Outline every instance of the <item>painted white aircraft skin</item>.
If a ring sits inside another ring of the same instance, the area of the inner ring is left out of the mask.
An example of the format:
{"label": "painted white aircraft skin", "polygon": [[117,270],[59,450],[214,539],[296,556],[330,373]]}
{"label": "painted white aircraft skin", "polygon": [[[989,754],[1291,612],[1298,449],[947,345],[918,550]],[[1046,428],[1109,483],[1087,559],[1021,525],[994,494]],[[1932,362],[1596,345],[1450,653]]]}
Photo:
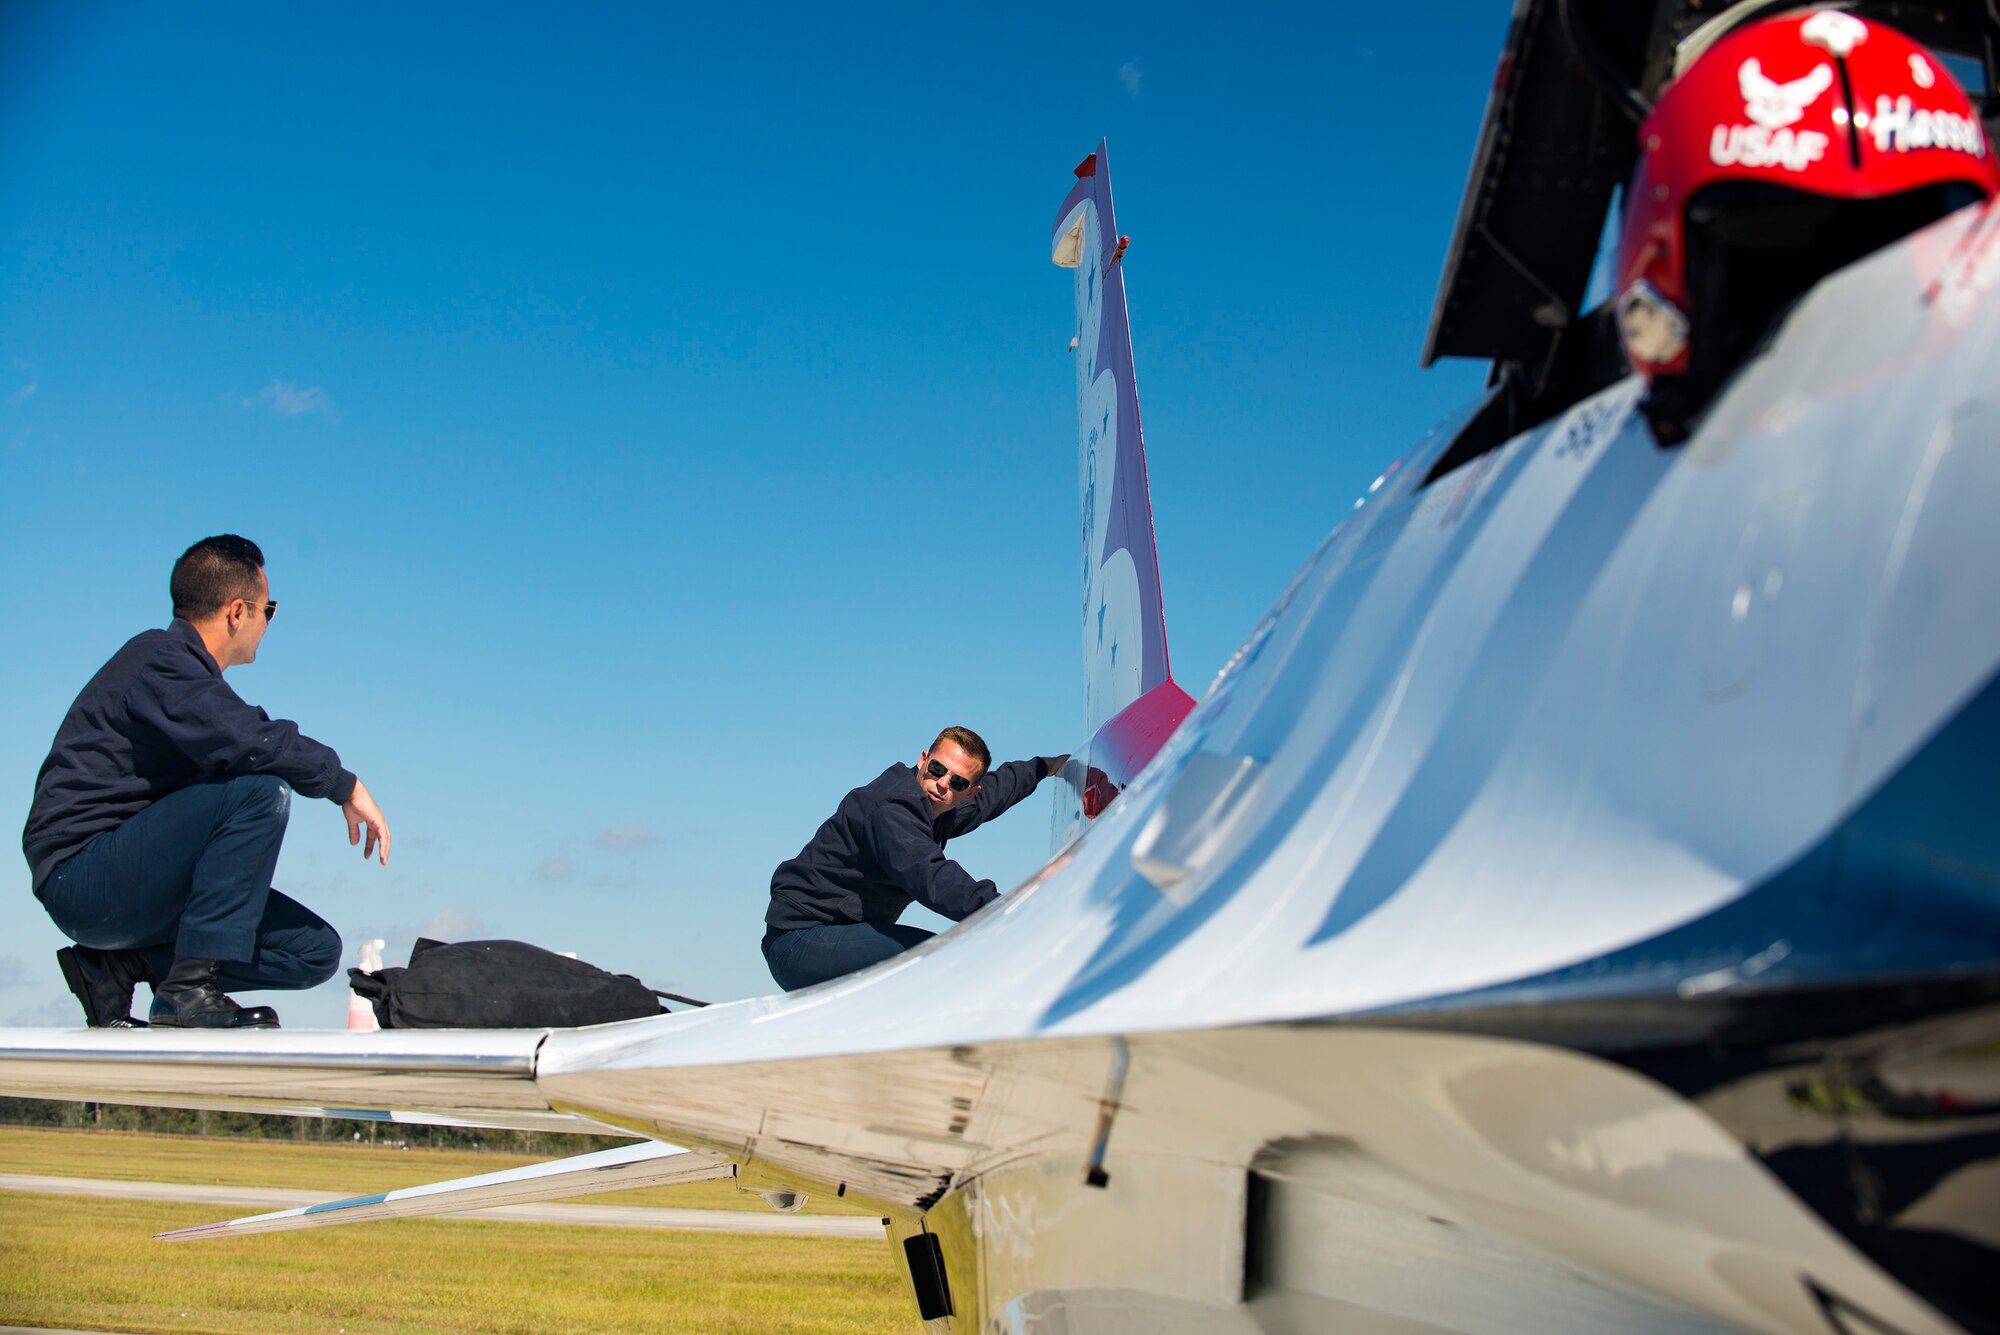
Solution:
{"label": "painted white aircraft skin", "polygon": [[[2000,317],[1995,210],[1958,215],[1822,284],[1680,450],[1660,450],[1633,414],[1637,386],[1624,382],[1420,490],[1445,434],[1408,456],[1313,556],[1170,743],[1078,843],[1002,901],[909,955],[812,990],[596,1029],[518,1035],[480,1058],[472,1034],[323,1036],[0,1032],[0,1087],[80,1096],[418,1107],[446,1117],[564,1115],[726,1155],[749,1183],[840,1194],[883,1206],[894,1242],[929,1232],[947,1263],[954,1313],[925,1323],[934,1332],[1835,1329],[1809,1284],[1902,1333],[1956,1329],[1814,1216],[1700,1109],[1626,1068],[1551,1046],[1387,1026],[1426,1004],[1609,957],[1738,900],[1817,844],[1904,763],[2000,667],[2000,586],[1990,510],[2000,491]],[[1664,984],[1664,1002],[1742,984],[1783,959],[1776,949],[1720,939]],[[1630,970],[1573,990],[1661,987]],[[1103,1186],[1084,1183],[1100,1142]]]}

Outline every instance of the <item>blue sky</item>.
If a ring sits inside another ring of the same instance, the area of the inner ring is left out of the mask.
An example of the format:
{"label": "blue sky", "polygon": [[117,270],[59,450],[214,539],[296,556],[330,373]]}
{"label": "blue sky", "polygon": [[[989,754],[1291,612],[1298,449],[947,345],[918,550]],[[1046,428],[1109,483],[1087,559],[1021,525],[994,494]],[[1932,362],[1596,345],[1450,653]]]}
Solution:
{"label": "blue sky", "polygon": [[[1109,136],[1175,675],[1197,696],[1289,576],[1387,461],[1477,392],[1483,367],[1416,365],[1508,6],[1082,9],[545,7],[8,4],[0,8],[0,557],[10,649],[0,660],[0,795],[17,831],[54,728],[82,682],[131,634],[167,621],[167,567],[195,537],[235,530],[263,544],[280,613],[257,664],[230,672],[237,691],[336,747],[382,801],[397,839],[389,868],[362,864],[330,803],[298,803],[277,881],[356,941],[385,936],[397,963],[415,934],[522,937],[696,995],[730,998],[771,990],[757,947],[768,878],[851,786],[918,752],[943,723],[973,725],[1006,757],[1069,750],[1081,725],[1069,275],[1048,264],[1048,232],[1077,160]],[[0,1023],[76,1021],[21,861],[0,875]],[[1046,796],[951,848],[972,871],[1011,886],[1047,855]],[[290,1025],[343,1024],[344,991],[274,999]]]}

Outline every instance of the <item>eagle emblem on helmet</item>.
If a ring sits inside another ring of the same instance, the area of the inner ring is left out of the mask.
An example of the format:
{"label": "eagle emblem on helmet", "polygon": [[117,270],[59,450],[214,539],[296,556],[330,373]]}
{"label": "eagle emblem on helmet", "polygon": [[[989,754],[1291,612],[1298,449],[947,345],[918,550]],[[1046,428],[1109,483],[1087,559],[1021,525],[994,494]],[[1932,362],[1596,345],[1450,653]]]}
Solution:
{"label": "eagle emblem on helmet", "polygon": [[1801,78],[1781,84],[1764,75],[1759,60],[1751,56],[1739,69],[1738,81],[1749,120],[1768,129],[1777,129],[1795,124],[1803,115],[1806,108],[1831,86],[1834,76],[1831,66],[1823,63]]}

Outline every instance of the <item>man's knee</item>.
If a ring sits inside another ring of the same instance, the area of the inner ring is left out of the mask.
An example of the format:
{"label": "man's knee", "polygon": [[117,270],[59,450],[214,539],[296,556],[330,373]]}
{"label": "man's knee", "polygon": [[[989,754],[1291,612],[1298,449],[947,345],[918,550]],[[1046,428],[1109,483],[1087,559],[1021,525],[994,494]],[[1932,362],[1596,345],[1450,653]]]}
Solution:
{"label": "man's knee", "polygon": [[264,917],[259,927],[256,968],[239,972],[262,974],[263,980],[254,985],[286,989],[306,989],[324,982],[338,971],[342,956],[342,941],[336,929],[317,913],[274,889],[267,899]]}
{"label": "man's knee", "polygon": [[226,804],[231,810],[273,820],[282,825],[288,823],[291,804],[291,789],[280,779],[271,775],[244,775],[226,780],[223,785]]}
{"label": "man's knee", "polygon": [[826,925],[768,936],[763,951],[775,981],[789,992],[854,973],[887,960],[933,937],[933,932],[899,924],[862,924]]}
{"label": "man's knee", "polygon": [[299,987],[310,988],[328,980],[339,970],[343,953],[343,943],[338,933],[331,925],[321,922],[319,931],[306,934],[299,947],[297,958],[301,980]]}

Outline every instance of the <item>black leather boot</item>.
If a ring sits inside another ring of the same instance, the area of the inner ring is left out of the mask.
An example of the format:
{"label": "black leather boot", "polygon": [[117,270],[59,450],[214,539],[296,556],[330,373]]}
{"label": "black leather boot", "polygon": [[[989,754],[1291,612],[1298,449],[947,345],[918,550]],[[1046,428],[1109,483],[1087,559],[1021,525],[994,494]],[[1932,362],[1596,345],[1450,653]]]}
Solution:
{"label": "black leather boot", "polygon": [[217,1029],[279,1028],[278,1014],[269,1006],[243,1007],[220,991],[215,981],[219,963],[211,959],[176,956],[166,977],[156,986],[150,1014],[151,1023],[157,1027]]}
{"label": "black leather boot", "polygon": [[150,980],[150,973],[142,953],[135,950],[104,950],[78,945],[58,949],[57,960],[67,985],[82,1004],[89,1027],[139,1028],[147,1025],[130,1014],[137,983]]}

